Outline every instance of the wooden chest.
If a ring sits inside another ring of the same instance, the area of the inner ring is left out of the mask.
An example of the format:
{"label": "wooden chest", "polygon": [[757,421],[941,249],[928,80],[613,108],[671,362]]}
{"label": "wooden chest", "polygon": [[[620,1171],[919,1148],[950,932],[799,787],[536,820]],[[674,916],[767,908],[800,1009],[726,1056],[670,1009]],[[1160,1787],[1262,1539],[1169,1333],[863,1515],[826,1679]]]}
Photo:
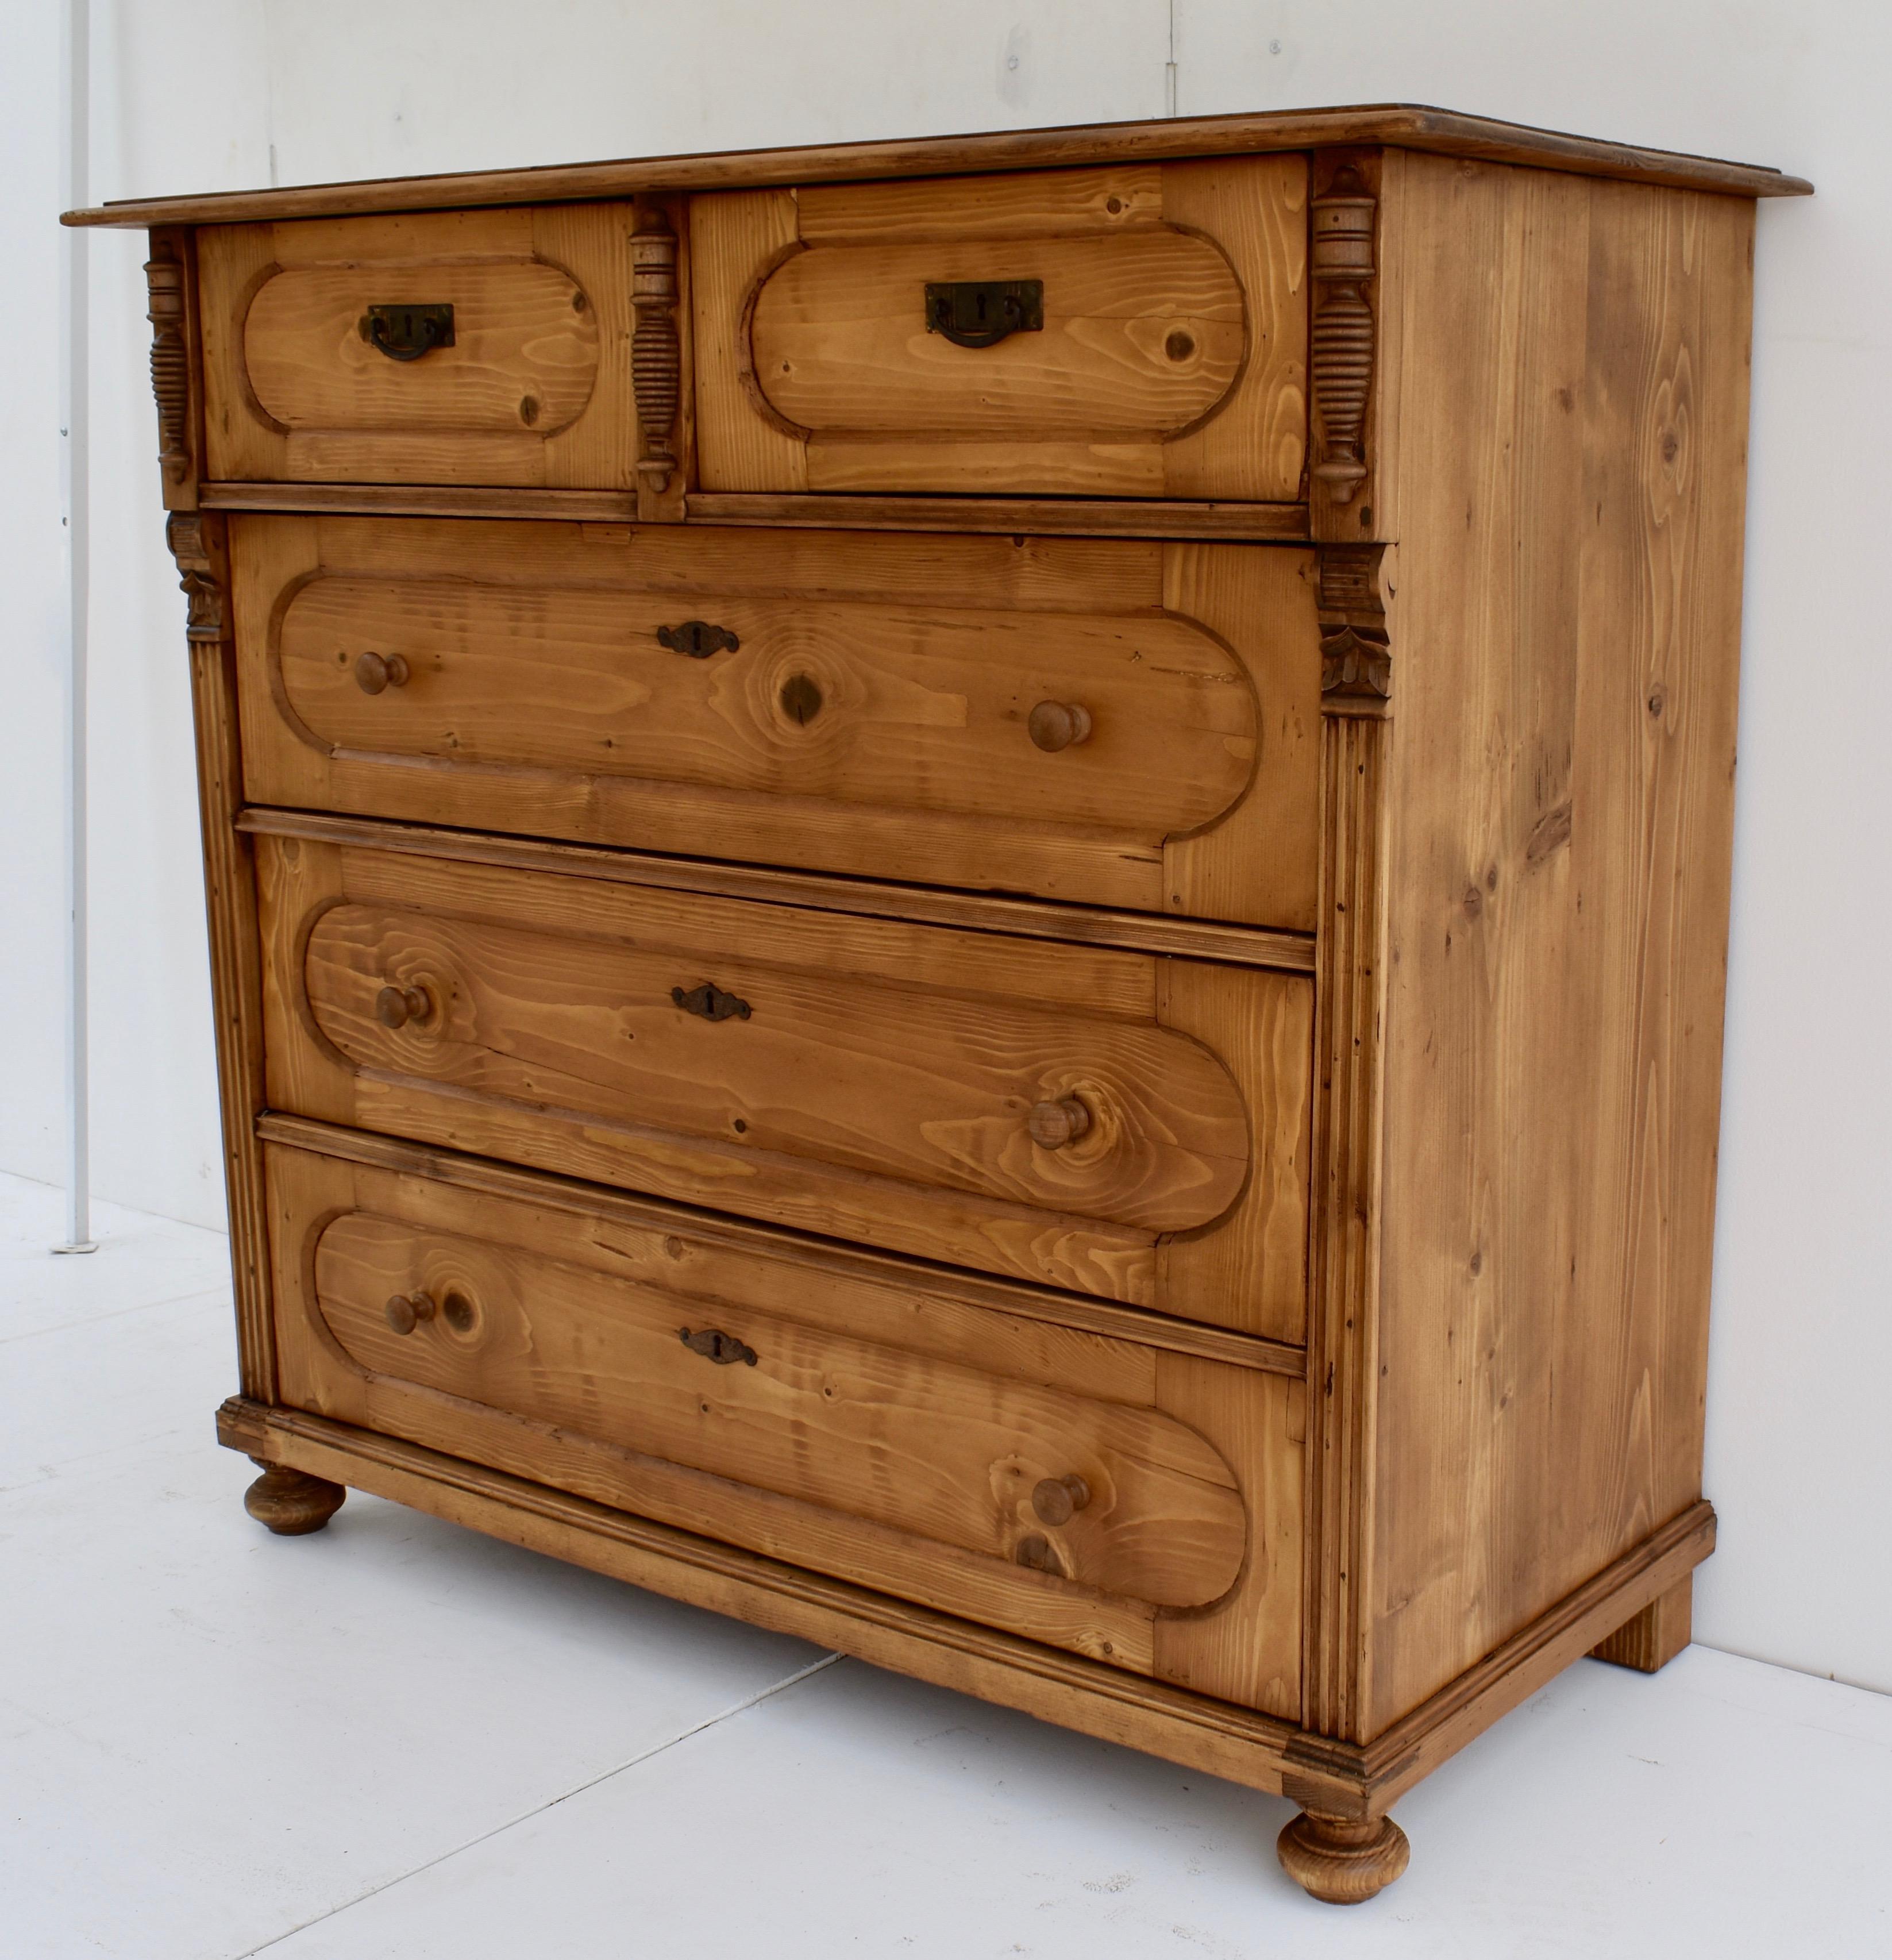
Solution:
{"label": "wooden chest", "polygon": [[1687,1640],[1690,1576],[1715,1529],[1699,1484],[1731,821],[1754,199],[1808,187],[1766,172],[1404,109],[1264,116],[276,191],[108,207],[71,221],[146,225],[164,497],[188,599],[241,1361],[219,1434],[265,1467],[249,1507],[278,1532],[317,1529],[352,1486],[1295,1799],[1282,1860],[1318,1897],[1366,1898],[1404,1868],[1398,1794],[1579,1654],[1654,1669]]}

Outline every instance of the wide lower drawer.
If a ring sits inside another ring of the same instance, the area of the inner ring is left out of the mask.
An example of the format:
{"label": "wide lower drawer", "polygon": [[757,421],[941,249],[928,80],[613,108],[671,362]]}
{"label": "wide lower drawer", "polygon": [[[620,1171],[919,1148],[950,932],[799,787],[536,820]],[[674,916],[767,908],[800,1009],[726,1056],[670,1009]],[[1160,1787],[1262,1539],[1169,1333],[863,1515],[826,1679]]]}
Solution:
{"label": "wide lower drawer", "polygon": [[232,521],[246,784],[250,799],[1203,916],[1303,931],[1315,924],[1320,656],[1309,553],[1292,548],[523,523],[246,516]]}
{"label": "wide lower drawer", "polygon": [[829,1235],[1298,1341],[1304,1321],[1312,983],[1302,976],[900,923],[386,850],[264,835],[256,841],[264,938],[267,1090],[272,1107],[588,1177]]}
{"label": "wide lower drawer", "polygon": [[630,366],[632,207],[615,203],[204,227],[196,244],[206,393],[207,475],[230,480],[339,481],[627,488],[635,486],[639,437]]}
{"label": "wide lower drawer", "polygon": [[457,1183],[450,1159],[428,1175],[275,1146],[267,1151],[281,1392],[285,1402],[1067,1647],[1290,1716],[1297,1715],[1301,1463],[1299,1379],[1003,1309],[1009,1288],[949,1278],[514,1173],[512,1195]]}
{"label": "wide lower drawer", "polygon": [[1032,492],[1292,501],[1302,497],[1307,421],[1306,159],[1284,155],[984,177],[714,193],[691,200],[699,482],[708,490]]}

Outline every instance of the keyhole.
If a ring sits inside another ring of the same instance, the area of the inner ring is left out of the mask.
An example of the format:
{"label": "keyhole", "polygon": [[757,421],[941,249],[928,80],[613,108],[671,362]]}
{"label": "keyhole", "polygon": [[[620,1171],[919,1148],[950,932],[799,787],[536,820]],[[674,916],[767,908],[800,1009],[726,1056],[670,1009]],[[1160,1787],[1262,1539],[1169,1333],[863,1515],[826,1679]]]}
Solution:
{"label": "keyhole", "polygon": [[819,686],[810,676],[799,673],[789,677],[781,688],[779,698],[783,711],[798,725],[806,726],[812,721],[823,707],[823,696]]}

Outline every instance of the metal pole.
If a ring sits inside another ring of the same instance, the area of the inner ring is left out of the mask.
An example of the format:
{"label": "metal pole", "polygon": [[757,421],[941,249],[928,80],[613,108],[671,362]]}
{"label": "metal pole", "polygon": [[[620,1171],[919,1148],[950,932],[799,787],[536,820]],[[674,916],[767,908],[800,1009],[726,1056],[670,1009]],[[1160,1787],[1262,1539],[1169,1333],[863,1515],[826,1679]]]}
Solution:
{"label": "metal pole", "polygon": [[[58,1253],[86,1253],[97,1249],[91,1235],[87,851],[87,663],[89,580],[88,389],[88,253],[84,230],[64,231],[64,345],[61,406],[63,510],[68,580],[69,663],[68,685],[66,848],[68,883],[66,1048],[69,1156],[66,1241],[51,1249]],[[67,208],[84,205],[89,194],[89,0],[65,0],[62,11],[65,114],[62,193]]]}

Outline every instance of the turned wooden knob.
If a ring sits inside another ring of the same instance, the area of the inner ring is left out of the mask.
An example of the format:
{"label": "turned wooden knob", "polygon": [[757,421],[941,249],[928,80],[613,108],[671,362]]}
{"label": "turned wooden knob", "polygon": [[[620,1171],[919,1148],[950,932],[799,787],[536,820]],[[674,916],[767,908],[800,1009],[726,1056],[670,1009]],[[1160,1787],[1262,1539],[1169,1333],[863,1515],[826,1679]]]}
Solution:
{"label": "turned wooden knob", "polygon": [[412,1020],[425,1020],[431,1010],[431,1001],[425,988],[416,986],[404,988],[390,985],[383,988],[376,996],[375,1012],[378,1021],[390,1029],[399,1029]]}
{"label": "turned wooden knob", "polygon": [[1028,1117],[1028,1127],[1034,1141],[1047,1149],[1060,1149],[1086,1135],[1092,1125],[1091,1112],[1083,1102],[1073,1095],[1054,1100],[1037,1102],[1032,1107]]}
{"label": "turned wooden knob", "polygon": [[1041,1479],[1032,1492],[1032,1507],[1038,1518],[1048,1526],[1060,1526],[1068,1522],[1072,1516],[1087,1506],[1092,1496],[1088,1484],[1081,1475],[1069,1474],[1060,1478]]}
{"label": "turned wooden knob", "polygon": [[1031,740],[1042,750],[1052,753],[1084,743],[1092,732],[1092,718],[1087,709],[1078,704],[1044,700],[1032,708],[1027,722]]}
{"label": "turned wooden knob", "polygon": [[389,1298],[383,1309],[389,1325],[398,1335],[411,1334],[418,1325],[432,1319],[437,1312],[437,1304],[431,1295],[421,1290],[409,1295],[397,1294]]}
{"label": "turned wooden knob", "polygon": [[410,668],[405,659],[398,653],[384,655],[374,651],[365,651],[358,656],[354,667],[355,680],[364,692],[376,695],[390,686],[399,687],[405,685],[410,676]]}

